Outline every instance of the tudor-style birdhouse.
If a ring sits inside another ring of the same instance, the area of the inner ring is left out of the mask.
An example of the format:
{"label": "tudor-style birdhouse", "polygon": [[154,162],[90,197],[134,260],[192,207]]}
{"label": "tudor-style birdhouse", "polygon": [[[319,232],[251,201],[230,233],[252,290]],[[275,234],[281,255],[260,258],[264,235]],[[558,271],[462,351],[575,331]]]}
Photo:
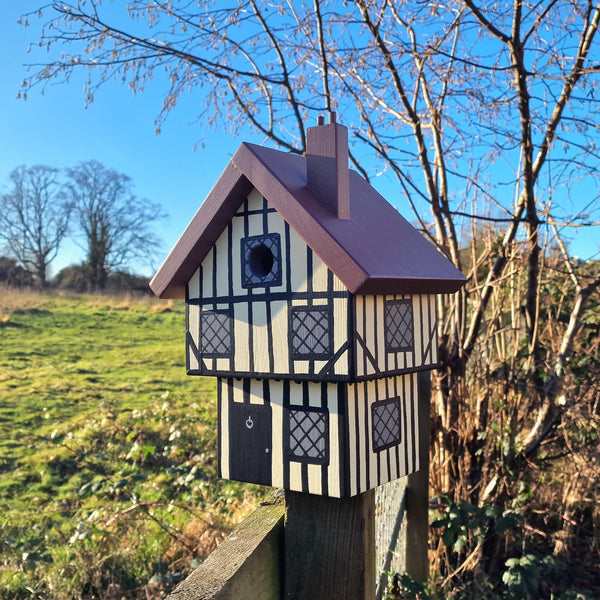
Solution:
{"label": "tudor-style birdhouse", "polygon": [[160,298],[186,298],[187,374],[218,377],[219,469],[221,477],[334,497],[349,497],[418,470],[417,372],[434,368],[437,362],[436,294],[456,292],[466,278],[358,174],[348,168],[348,130],[336,122],[333,112],[329,124],[320,123],[307,131],[307,154],[303,157],[243,142],[150,284]]}

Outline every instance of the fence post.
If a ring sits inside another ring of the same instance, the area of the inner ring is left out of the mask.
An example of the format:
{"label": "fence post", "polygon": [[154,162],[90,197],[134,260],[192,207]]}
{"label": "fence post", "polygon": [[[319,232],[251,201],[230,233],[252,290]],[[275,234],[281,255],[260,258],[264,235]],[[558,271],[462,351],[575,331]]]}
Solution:
{"label": "fence post", "polygon": [[428,577],[429,489],[430,414],[431,386],[430,372],[421,372],[418,376],[419,428],[419,440],[421,441],[419,449],[420,469],[415,473],[408,476],[406,495],[406,507],[405,544],[405,572],[415,580],[426,582]]}
{"label": "fence post", "polygon": [[270,496],[230,534],[186,580],[179,584],[169,596],[168,600],[235,600],[245,598],[256,600],[281,600],[282,583],[281,570],[281,562],[283,539],[284,503],[274,496]]}
{"label": "fence post", "polygon": [[375,593],[375,558],[374,489],[358,496],[342,499],[286,491],[286,521],[284,531],[285,559],[285,600],[373,600]]}

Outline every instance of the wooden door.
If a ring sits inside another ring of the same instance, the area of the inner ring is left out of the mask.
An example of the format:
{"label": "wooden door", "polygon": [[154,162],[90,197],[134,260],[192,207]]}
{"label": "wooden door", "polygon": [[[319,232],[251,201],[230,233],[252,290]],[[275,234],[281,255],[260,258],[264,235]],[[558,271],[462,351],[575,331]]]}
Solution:
{"label": "wooden door", "polygon": [[235,402],[231,401],[229,407],[229,437],[230,459],[230,478],[240,481],[265,485],[271,485],[272,475],[272,413],[270,404],[255,404]]}

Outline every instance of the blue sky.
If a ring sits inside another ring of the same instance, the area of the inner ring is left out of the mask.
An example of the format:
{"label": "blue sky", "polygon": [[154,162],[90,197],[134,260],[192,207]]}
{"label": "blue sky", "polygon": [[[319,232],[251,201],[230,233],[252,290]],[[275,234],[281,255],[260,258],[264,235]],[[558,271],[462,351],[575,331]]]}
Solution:
{"label": "blue sky", "polygon": [[[0,117],[0,192],[8,190],[8,174],[19,165],[44,164],[61,168],[74,166],[80,161],[95,159],[132,178],[136,195],[162,204],[170,217],[158,225],[159,234],[163,241],[162,256],[166,255],[198,208],[241,141],[262,142],[262,138],[249,134],[238,140],[225,133],[204,132],[198,124],[193,124],[195,97],[186,97],[164,124],[160,135],[155,135],[153,121],[162,106],[162,90],[149,88],[144,94],[133,96],[126,87],[116,83],[101,88],[89,108],[84,108],[83,77],[73,78],[69,84],[49,85],[42,96],[38,89],[31,90],[26,101],[15,99],[26,73],[24,65],[49,56],[45,52],[27,53],[29,43],[39,40],[39,30],[35,18],[29,28],[16,24],[19,16],[42,5],[44,0],[18,0],[18,2],[2,2],[0,9]],[[53,272],[82,259],[82,252],[75,244],[67,242],[51,267]],[[205,148],[193,149],[204,136]]]}
{"label": "blue sky", "polygon": [[[33,19],[29,29],[17,24],[18,17],[41,6],[44,0],[19,0],[15,2],[4,1],[0,8],[0,156],[0,193],[8,190],[9,171],[20,165],[44,164],[61,168],[75,165],[80,161],[95,159],[131,177],[136,195],[162,204],[169,217],[157,228],[162,239],[161,260],[171,248],[205,197],[241,141],[260,143],[266,141],[250,131],[235,139],[229,132],[207,132],[195,121],[197,96],[184,96],[163,125],[161,135],[155,135],[154,119],[161,108],[164,89],[158,84],[147,88],[144,94],[134,95],[124,86],[117,83],[104,85],[96,94],[94,102],[85,109],[83,92],[83,73],[66,84],[49,85],[42,96],[39,89],[30,90],[27,101],[15,99],[26,73],[25,64],[47,59],[49,55],[42,51],[27,54],[28,44],[38,42],[40,21]],[[593,231],[572,233],[571,252],[582,258],[598,257],[599,244]],[[83,254],[80,248],[67,240],[52,267],[53,274],[65,266],[82,260]],[[402,198],[398,188],[391,180],[384,177],[373,184],[411,220],[406,207],[393,201]],[[201,139],[205,145],[194,149]],[[152,274],[149,267],[144,273]]]}

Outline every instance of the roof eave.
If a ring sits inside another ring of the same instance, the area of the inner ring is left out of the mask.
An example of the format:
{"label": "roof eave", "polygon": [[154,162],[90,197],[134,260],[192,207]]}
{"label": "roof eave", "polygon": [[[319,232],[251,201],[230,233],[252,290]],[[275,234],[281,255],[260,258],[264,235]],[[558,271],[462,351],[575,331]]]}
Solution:
{"label": "roof eave", "polygon": [[177,242],[150,282],[150,288],[158,298],[184,298],[187,283],[212,246],[216,241],[239,206],[243,198],[250,192],[252,185],[235,166],[233,158],[227,166]]}
{"label": "roof eave", "polygon": [[375,295],[398,294],[449,294],[457,292],[468,280],[463,276],[452,279],[409,278],[368,277],[353,293],[357,295]]}

